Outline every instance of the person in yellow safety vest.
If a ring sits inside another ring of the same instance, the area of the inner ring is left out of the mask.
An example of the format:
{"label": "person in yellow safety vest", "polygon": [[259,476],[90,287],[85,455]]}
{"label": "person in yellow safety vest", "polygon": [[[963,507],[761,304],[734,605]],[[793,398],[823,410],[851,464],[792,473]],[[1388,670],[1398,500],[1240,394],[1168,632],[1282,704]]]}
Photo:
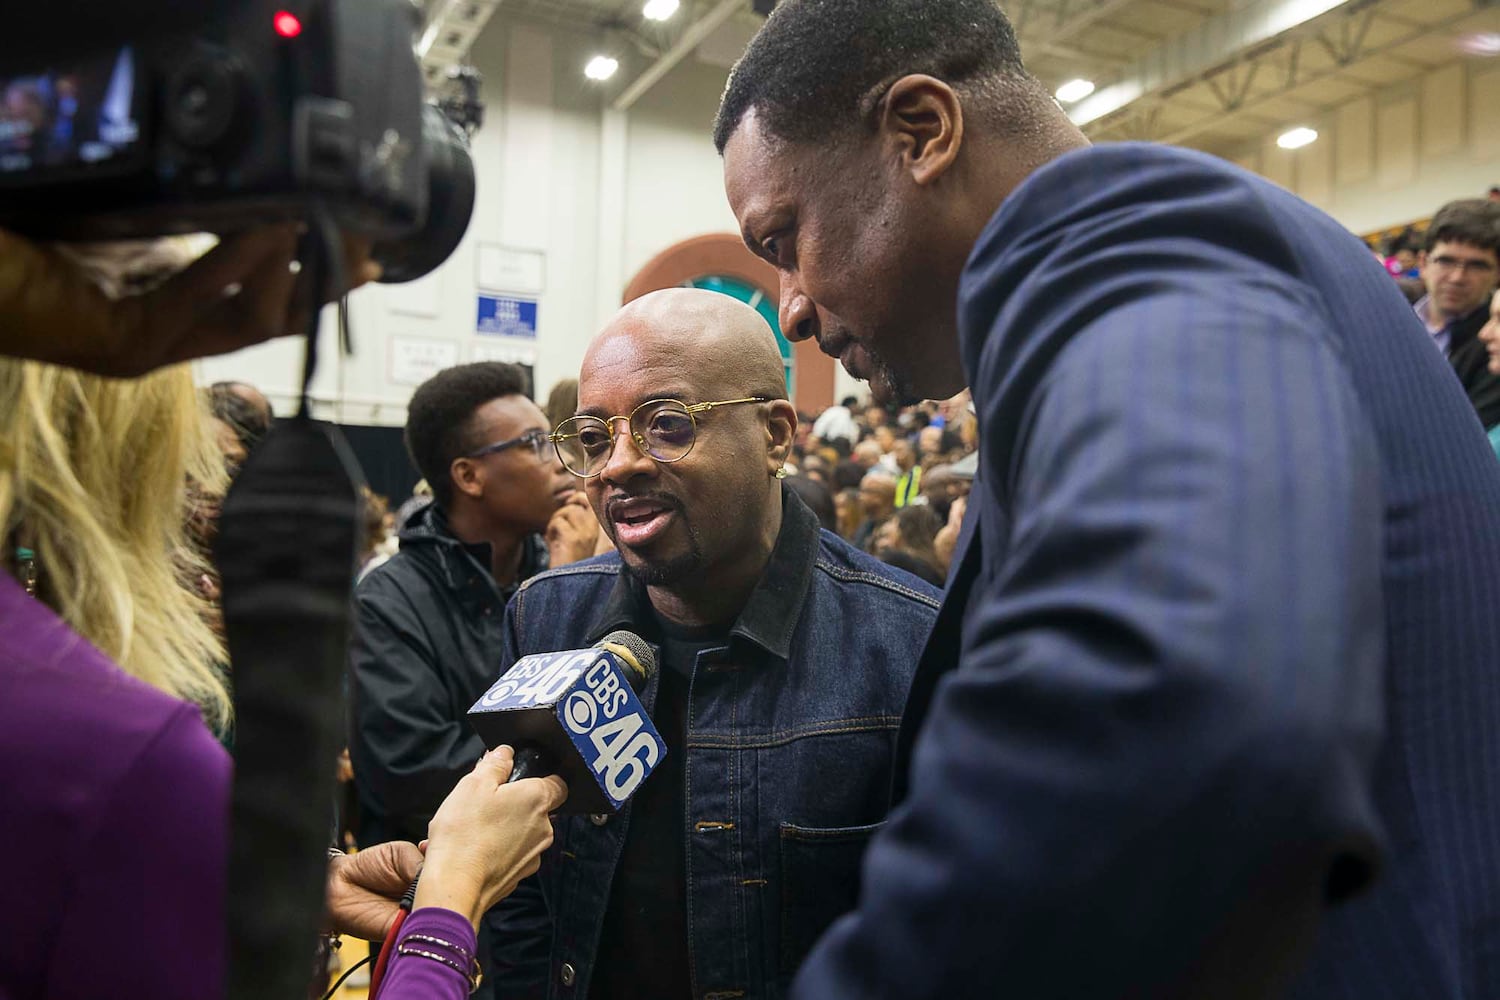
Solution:
{"label": "person in yellow safety vest", "polygon": [[914,501],[920,496],[922,468],[918,463],[916,451],[909,441],[903,439],[896,442],[892,451],[901,474],[898,480],[895,498],[895,504],[898,509]]}

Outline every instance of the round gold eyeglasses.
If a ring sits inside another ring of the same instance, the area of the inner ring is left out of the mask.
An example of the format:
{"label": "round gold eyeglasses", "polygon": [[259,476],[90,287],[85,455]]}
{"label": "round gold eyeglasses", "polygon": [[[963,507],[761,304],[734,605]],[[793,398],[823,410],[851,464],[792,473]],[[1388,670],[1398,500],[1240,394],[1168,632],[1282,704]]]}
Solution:
{"label": "round gold eyeglasses", "polygon": [[643,403],[629,414],[604,418],[588,415],[574,417],[562,422],[551,435],[551,440],[564,467],[579,478],[593,478],[602,473],[613,451],[616,421],[625,421],[631,440],[642,453],[658,462],[673,463],[685,458],[696,444],[698,416],[720,407],[771,401],[766,397],[746,397],[740,399],[706,402],[690,405],[674,399],[654,399]]}

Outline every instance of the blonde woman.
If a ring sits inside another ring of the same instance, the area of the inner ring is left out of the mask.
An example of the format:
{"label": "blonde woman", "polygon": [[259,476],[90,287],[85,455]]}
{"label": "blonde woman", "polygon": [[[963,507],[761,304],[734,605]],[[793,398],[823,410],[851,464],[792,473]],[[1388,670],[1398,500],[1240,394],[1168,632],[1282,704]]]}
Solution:
{"label": "blonde woman", "polygon": [[[196,559],[183,534],[187,473],[210,489],[223,478],[186,369],[166,369],[136,382],[116,382],[34,363],[0,359],[0,514],[8,575],[0,574],[0,781],[7,798],[0,834],[13,860],[8,896],[25,904],[3,908],[0,931],[12,944],[0,950],[0,993],[19,997],[111,995],[125,976],[136,977],[162,997],[188,996],[200,986],[160,982],[191,952],[202,971],[222,969],[222,897],[230,766],[208,725],[221,731],[231,720],[225,680],[212,666],[223,658],[198,597],[181,583]],[[100,940],[120,941],[127,952],[97,957]],[[154,928],[149,935],[136,931],[143,918]]]}
{"label": "blonde woman", "polygon": [[[157,1000],[218,995],[223,990],[225,870],[231,762],[213,735],[232,720],[220,649],[191,581],[201,569],[185,535],[189,477],[207,493],[222,487],[222,467],[187,369],[169,367],[135,382],[114,381],[41,364],[0,359],[0,637],[0,847],[11,861],[0,920],[0,995],[15,1000],[106,996]],[[448,944],[398,958],[388,975],[387,998],[464,996],[478,915],[530,871],[551,837],[546,815],[566,794],[556,779],[505,786],[507,755],[493,755],[460,784],[433,826],[426,870],[407,934],[425,933]],[[350,927],[379,935],[395,908],[369,891],[352,866],[330,873],[334,898],[364,909]]]}

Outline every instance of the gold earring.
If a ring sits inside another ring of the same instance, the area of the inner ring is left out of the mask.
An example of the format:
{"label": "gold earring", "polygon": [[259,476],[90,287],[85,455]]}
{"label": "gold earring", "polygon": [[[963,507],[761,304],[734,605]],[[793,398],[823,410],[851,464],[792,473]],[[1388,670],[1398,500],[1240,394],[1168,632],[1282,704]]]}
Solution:
{"label": "gold earring", "polygon": [[37,595],[38,575],[35,552],[29,548],[19,547],[15,550],[17,566],[17,577],[27,595],[33,597]]}
{"label": "gold earring", "polygon": [[779,480],[783,480],[789,476],[784,466],[774,472],[774,477]]}

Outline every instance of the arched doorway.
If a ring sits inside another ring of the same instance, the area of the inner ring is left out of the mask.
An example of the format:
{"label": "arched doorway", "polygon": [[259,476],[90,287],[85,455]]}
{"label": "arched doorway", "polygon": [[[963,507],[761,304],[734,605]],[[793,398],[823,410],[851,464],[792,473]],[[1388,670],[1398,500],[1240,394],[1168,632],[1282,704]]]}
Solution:
{"label": "arched doorway", "polygon": [[760,288],[732,276],[713,275],[690,279],[687,286],[722,293],[745,303],[757,311],[772,329],[781,352],[789,398],[796,400],[796,361],[794,347],[783,335],[780,328],[778,311],[773,301]]}
{"label": "arched doorway", "polygon": [[622,298],[622,304],[653,291],[673,287],[700,287],[731,295],[758,310],[776,334],[788,373],[788,394],[799,411],[816,414],[834,402],[836,361],[823,354],[811,340],[792,345],[781,334],[777,312],[777,277],[773,268],[749,252],[738,236],[731,234],[710,234],[683,241],[655,256],[629,283]]}

